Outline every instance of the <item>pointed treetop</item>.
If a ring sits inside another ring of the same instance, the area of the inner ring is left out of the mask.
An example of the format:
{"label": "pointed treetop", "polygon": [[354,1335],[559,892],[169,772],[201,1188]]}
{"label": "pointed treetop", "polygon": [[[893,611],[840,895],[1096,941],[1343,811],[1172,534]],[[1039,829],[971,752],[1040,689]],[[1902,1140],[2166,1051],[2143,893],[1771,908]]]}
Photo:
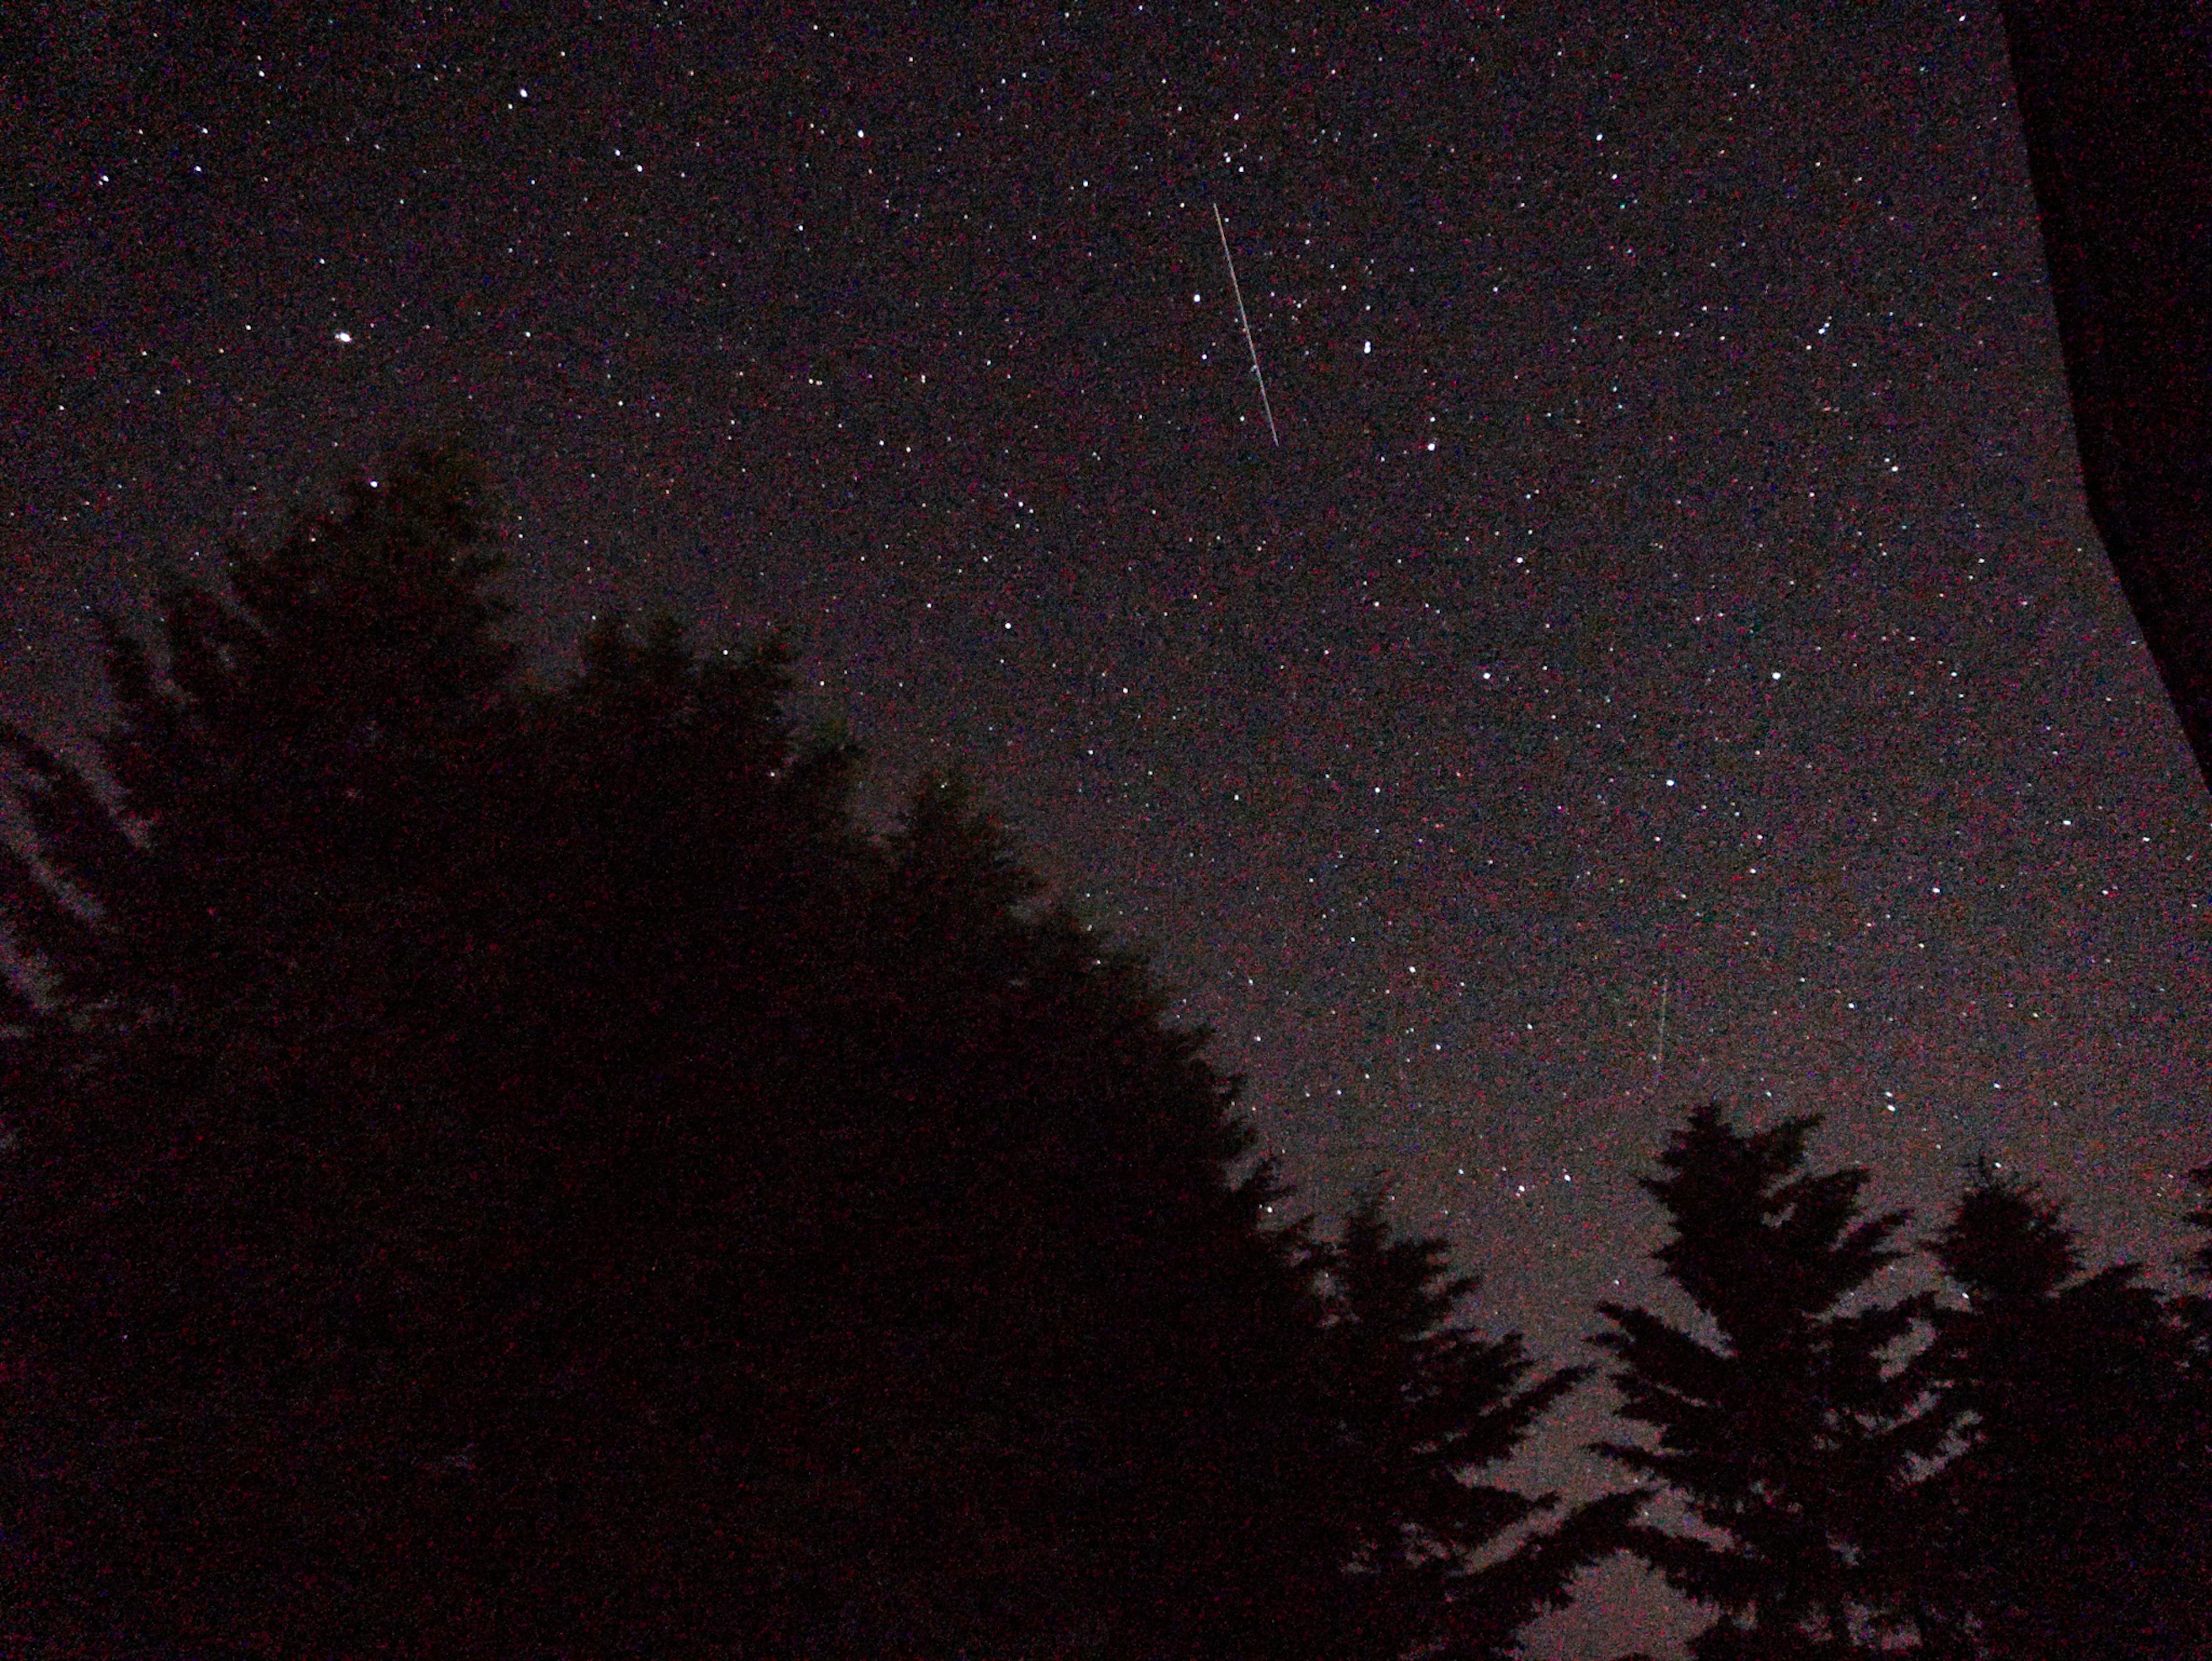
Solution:
{"label": "pointed treetop", "polygon": [[2079,1274],[2083,1265],[2071,1231],[2063,1222],[2063,1206],[2044,1197],[2038,1185],[1999,1171],[1984,1160],[1977,1163],[1974,1182],[1960,1196],[1953,1220],[1929,1243],[1930,1252],[1975,1304],[2045,1296]]}
{"label": "pointed treetop", "polygon": [[482,466],[453,446],[419,442],[409,446],[392,468],[348,482],[339,510],[301,516],[284,539],[266,551],[232,549],[223,567],[251,633],[224,630],[234,652],[270,666],[310,667],[325,702],[363,706],[397,729],[410,725],[432,706],[481,696],[504,681],[514,667],[515,650],[493,635],[512,607],[486,590],[504,567]]}
{"label": "pointed treetop", "polygon": [[2191,1170],[2188,1179],[2196,1190],[2201,1203],[2186,1215],[2185,1221],[2194,1228],[2204,1232],[2204,1242],[2189,1254],[2186,1259],[2199,1276],[2212,1281],[2212,1163]]}
{"label": "pointed treetop", "polygon": [[1817,1114],[1796,1117],[1753,1132],[1737,1132],[1717,1103],[1697,1106],[1659,1159],[1666,1174],[1641,1183],[1670,1214],[1676,1233],[1655,1255],[1673,1277],[1732,1335],[1757,1330],[1779,1318],[1812,1318],[1827,1312],[1871,1274],[1905,1254],[1887,1244],[1908,1219],[1902,1210],[1858,1221],[1858,1199],[1869,1173],[1857,1167],[1820,1174],[1801,1174],[1808,1142],[1822,1120]]}

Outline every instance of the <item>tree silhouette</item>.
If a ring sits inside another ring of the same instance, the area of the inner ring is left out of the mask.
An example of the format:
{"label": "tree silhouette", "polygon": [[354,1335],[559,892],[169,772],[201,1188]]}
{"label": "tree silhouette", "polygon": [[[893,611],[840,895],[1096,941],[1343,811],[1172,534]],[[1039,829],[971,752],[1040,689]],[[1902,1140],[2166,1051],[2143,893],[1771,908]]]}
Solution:
{"label": "tree silhouette", "polygon": [[[2173,1306],[2189,1337],[2188,1374],[2182,1405],[2182,1432],[2189,1464],[2196,1473],[2193,1491],[2185,1485],[2183,1498],[2195,1501],[2183,1514],[2176,1543],[2184,1568],[2201,1585],[2212,1584],[2212,1295],[2207,1293],[2212,1287],[2212,1165],[2205,1165],[2188,1173],[2199,1203],[2185,1219],[2199,1233],[2198,1243],[2185,1258],[2193,1285],[2173,1299]],[[2212,1642],[2200,1643],[2199,1656],[2212,1655]]]}
{"label": "tree silhouette", "polygon": [[672,623],[595,627],[566,684],[520,684],[488,585],[499,570],[477,476],[456,454],[427,447],[264,551],[229,556],[228,596],[169,586],[155,652],[110,628],[117,719],[97,740],[115,800],[21,731],[5,734],[31,846],[0,856],[0,903],[29,980],[2,1015],[0,1596],[64,1656],[120,1638],[214,1653],[1297,1656],[1508,1653],[1513,1631],[1609,1545],[1620,1501],[1477,1563],[1548,1504],[1474,1484],[1577,1375],[1529,1373],[1517,1342],[1462,1332],[1435,1241],[1394,1241],[1364,1213],[1340,1245],[1271,1220],[1285,1196],[1195,1032],[1172,1028],[1146,963],[1052,906],[957,778],[924,778],[899,832],[878,841],[851,826],[852,745],[795,743],[780,715],[786,648],[700,656]]}
{"label": "tree silhouette", "polygon": [[1431,1238],[1393,1238],[1376,1193],[1356,1204],[1324,1258],[1331,1287],[1324,1349],[1340,1449],[1347,1466],[1342,1508],[1353,1526],[1352,1582],[1339,1595],[1335,1643],[1314,1651],[1332,1655],[1505,1657],[1518,1654],[1518,1631],[1543,1609],[1565,1607],[1570,1583],[1581,1568],[1618,1549],[1641,1495],[1617,1494],[1580,1507],[1554,1531],[1529,1533],[1514,1550],[1500,1553],[1499,1544],[1557,1503],[1474,1480],[1479,1473],[1508,1460],[1540,1416],[1588,1376],[1588,1367],[1556,1368],[1538,1377],[1516,1335],[1486,1340],[1459,1323],[1456,1313],[1478,1282],[1446,1273],[1443,1243]]}
{"label": "tree silhouette", "polygon": [[54,1609],[58,1630],[129,1610],[196,1641],[246,1619],[276,1587],[321,1600],[338,1624],[360,1614],[350,1579],[380,1561],[376,1496],[447,1452],[435,1408],[442,1366],[471,1318],[440,1294],[454,1276],[455,1100],[402,1014],[433,959],[440,894],[457,889],[478,841],[465,819],[501,730],[492,691],[507,663],[482,586],[495,568],[473,474],[454,457],[423,449],[380,489],[356,484],[342,512],[305,518],[276,549],[226,561],[233,601],[175,586],[166,594],[163,672],[137,641],[108,630],[118,718],[98,745],[122,809],[111,816],[85,779],[19,730],[9,735],[39,856],[7,855],[8,924],[46,984],[47,1088],[10,1094],[18,1140],[8,1187],[10,1337],[22,1360],[10,1410],[16,1607]]}
{"label": "tree silhouette", "polygon": [[2000,1657],[2073,1654],[2176,1657],[2204,1653],[2212,1634],[2204,1607],[2205,1453],[2199,1422],[2192,1439],[2185,1337],[2177,1321],[2130,1263],[2086,1274],[2063,1213],[2029,1184],[1984,1166],[1930,1249],[1962,1297],[1962,1306],[1933,1310],[1934,1340],[1907,1369],[1913,1385],[1932,1396],[1951,1457],[1916,1489],[1904,1512],[1911,1550],[1897,1555],[1932,1654]]}
{"label": "tree silhouette", "polygon": [[[2203,1238],[2186,1255],[2185,1263],[2195,1282],[2212,1288],[2212,1163],[2191,1170],[2188,1179],[2197,1195],[2198,1203],[2185,1219]],[[2182,1308],[2204,1344],[2212,1345],[2212,1300],[2203,1291],[2193,1291],[2184,1298]]]}
{"label": "tree silhouette", "polygon": [[1699,1660],[1871,1654],[1883,1597],[1869,1552],[1904,1481],[1909,1395],[1884,1367],[1885,1355],[1911,1330],[1917,1303],[1858,1307],[1872,1279],[1902,1254],[1890,1245],[1903,1215],[1860,1215],[1863,1170],[1807,1174],[1804,1144],[1819,1120],[1802,1117],[1743,1134],[1710,1106],[1695,1108],[1659,1159],[1665,1175],[1644,1180],[1674,1225],[1656,1258],[1700,1313],[1701,1335],[1644,1309],[1601,1304],[1612,1328],[1591,1340],[1615,1356],[1625,1415],[1656,1431],[1656,1449],[1607,1440],[1596,1451],[1680,1494],[1696,1528],[1678,1535],[1639,1524],[1630,1530],[1631,1546],[1676,1588],[1719,1613],[1691,1645]]}

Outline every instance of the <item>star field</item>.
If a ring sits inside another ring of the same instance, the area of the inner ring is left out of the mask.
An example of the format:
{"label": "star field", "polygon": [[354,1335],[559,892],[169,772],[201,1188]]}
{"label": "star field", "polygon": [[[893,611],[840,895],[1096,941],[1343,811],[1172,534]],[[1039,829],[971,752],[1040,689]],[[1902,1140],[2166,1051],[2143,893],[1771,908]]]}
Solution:
{"label": "star field", "polygon": [[[868,810],[886,821],[918,767],[964,763],[1058,892],[1121,936],[1146,939],[1310,1203],[1383,1171],[1404,1220],[1448,1233],[1486,1280],[1483,1315],[1569,1357],[1599,1295],[1645,1296],[1656,1216],[1632,1185],[1684,1104],[1829,1115],[1820,1145],[1931,1219],[1978,1152],[2043,1175],[2104,1251],[2169,1255],[2180,1173],[2206,1160],[2206,893],[2212,810],[2086,513],[2000,22],[1984,8],[1325,8],[1312,15],[1126,4],[911,15],[663,5],[487,21],[470,9],[171,26],[164,8],[114,7],[105,29],[57,27],[5,74],[24,167],[9,199],[0,701],[63,733],[97,713],[88,607],[143,616],[159,567],[191,567],[413,432],[463,426],[501,486],[520,635],[550,673],[592,615],[667,603],[717,645],[773,620],[799,630],[802,721],[847,719],[874,758]],[[1224,216],[1281,443],[1271,446],[1212,216]],[[1559,1623],[1563,1653],[1598,1653],[1600,1609]],[[1577,1480],[1565,1440],[1539,1461],[1548,1480]]]}

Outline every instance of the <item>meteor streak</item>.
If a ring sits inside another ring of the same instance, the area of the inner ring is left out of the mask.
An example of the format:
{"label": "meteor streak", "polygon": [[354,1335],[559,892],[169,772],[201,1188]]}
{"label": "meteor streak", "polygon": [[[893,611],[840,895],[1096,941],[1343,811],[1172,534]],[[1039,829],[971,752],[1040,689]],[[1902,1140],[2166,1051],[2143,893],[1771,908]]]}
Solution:
{"label": "meteor streak", "polygon": [[1226,237],[1225,227],[1218,203],[1212,204],[1240,321],[1261,398],[1263,409],[1274,445],[1279,448],[1279,436],[1274,423],[1264,380],[1234,268],[1233,259]]}

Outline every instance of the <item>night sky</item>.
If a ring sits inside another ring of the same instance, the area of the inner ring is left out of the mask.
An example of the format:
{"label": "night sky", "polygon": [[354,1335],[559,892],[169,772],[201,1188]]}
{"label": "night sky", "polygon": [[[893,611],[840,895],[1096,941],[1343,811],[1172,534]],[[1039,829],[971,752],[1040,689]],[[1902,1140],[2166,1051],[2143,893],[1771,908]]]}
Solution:
{"label": "night sky", "polygon": [[[2170,1256],[2184,1172],[2205,1160],[2211,806],[2087,516],[1999,16],[1984,5],[1732,6],[1700,4],[942,9],[237,9],[179,37],[164,6],[58,7],[0,49],[0,705],[64,737],[98,713],[89,607],[141,618],[158,568],[195,568],[413,433],[464,429],[503,490],[518,634],[550,676],[592,615],[667,604],[716,647],[777,620],[798,631],[801,726],[842,716],[873,757],[867,812],[886,824],[918,768],[963,764],[1057,891],[1121,938],[1148,941],[1310,1204],[1385,1170],[1403,1221],[1447,1233],[1487,1280],[1480,1315],[1568,1360],[1599,1296],[1648,1297],[1656,1215],[1632,1185],[1685,1103],[1827,1114],[1820,1159],[1863,1161],[1931,1222],[1977,1153],[2045,1177],[2103,1251]],[[1601,1654],[1638,1596],[1620,1570],[1536,1652]],[[1599,1483],[1572,1452],[1603,1406],[1593,1397],[1535,1463],[1545,1480]],[[1280,439],[1271,443],[1215,224],[1224,218]]]}

